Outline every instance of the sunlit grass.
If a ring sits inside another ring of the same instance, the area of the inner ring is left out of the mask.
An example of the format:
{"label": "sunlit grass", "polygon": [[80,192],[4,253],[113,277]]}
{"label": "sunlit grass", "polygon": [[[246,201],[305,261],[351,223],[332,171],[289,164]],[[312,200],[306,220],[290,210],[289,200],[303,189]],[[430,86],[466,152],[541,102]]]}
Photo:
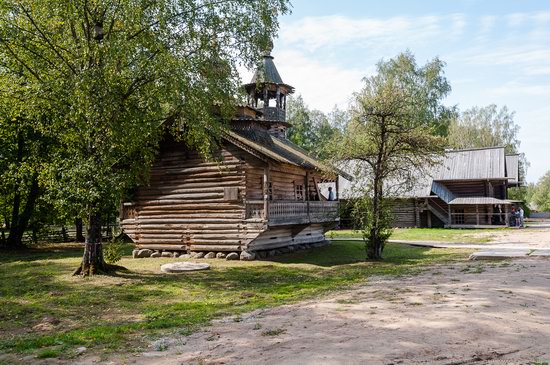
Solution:
{"label": "sunlit grass", "polygon": [[[510,228],[473,229],[460,229],[438,228],[397,228],[392,230],[391,240],[429,241],[467,243],[486,243],[490,241],[493,234]],[[347,230],[336,230],[328,233],[327,236],[333,238],[362,238],[361,231]]]}
{"label": "sunlit grass", "polygon": [[[177,260],[168,258],[132,259],[129,255],[130,248],[120,264],[128,269],[113,276],[99,276],[90,278],[72,277],[71,272],[79,263],[81,252],[79,248],[50,248],[19,253],[5,253],[0,260],[0,352],[13,353],[30,353],[40,357],[70,357],[76,347],[83,346],[104,350],[139,349],[156,335],[170,333],[187,334],[214,318],[227,315],[235,315],[256,309],[290,303],[320,295],[329,291],[342,289],[366,281],[373,275],[400,275],[412,273],[426,265],[464,259],[468,251],[420,248],[388,243],[384,253],[386,260],[382,262],[366,262],[364,248],[362,242],[338,241],[329,246],[279,257],[271,261],[243,262],[239,261],[209,260],[211,270],[177,275],[162,274],[159,269],[161,264]],[[45,316],[60,322],[54,325],[43,325]]]}

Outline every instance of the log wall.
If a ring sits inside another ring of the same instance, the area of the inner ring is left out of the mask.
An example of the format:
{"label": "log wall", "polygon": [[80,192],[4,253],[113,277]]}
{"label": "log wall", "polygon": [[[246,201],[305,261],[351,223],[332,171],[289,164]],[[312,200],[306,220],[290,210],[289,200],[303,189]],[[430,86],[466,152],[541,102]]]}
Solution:
{"label": "log wall", "polygon": [[141,187],[136,190],[132,205],[126,205],[123,215],[122,226],[131,239],[141,248],[204,251],[240,251],[242,245],[247,243],[251,232],[243,221],[245,213],[244,198],[246,194],[245,165],[245,153],[231,145],[225,146],[219,153],[220,162],[205,161],[198,153],[189,150],[181,143],[172,142],[164,146],[159,158],[152,168],[149,187]]}
{"label": "log wall", "polygon": [[401,228],[412,227],[416,227],[420,222],[416,222],[416,208],[415,204],[414,199],[397,199],[392,202],[392,211],[394,220],[392,226]]}

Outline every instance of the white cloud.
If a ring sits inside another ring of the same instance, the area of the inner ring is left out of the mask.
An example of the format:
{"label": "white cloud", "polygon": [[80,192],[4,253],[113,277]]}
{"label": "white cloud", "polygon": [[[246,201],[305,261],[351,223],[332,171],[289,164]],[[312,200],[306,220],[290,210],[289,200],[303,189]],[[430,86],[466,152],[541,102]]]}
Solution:
{"label": "white cloud", "polygon": [[[296,93],[301,95],[308,106],[313,109],[318,109],[324,112],[330,112],[336,103],[340,108],[346,108],[353,92],[359,91],[362,85],[362,78],[371,74],[374,70],[374,66],[366,67],[363,69],[356,69],[340,67],[336,65],[324,63],[311,58],[296,50],[280,50],[273,52],[275,57],[274,61],[281,76],[284,82],[289,84],[295,87]],[[243,80],[249,80],[251,77],[251,72],[241,72]]]}
{"label": "white cloud", "polygon": [[340,46],[351,43],[356,46],[385,46],[389,43],[402,43],[405,36],[409,44],[420,42],[439,37],[443,34],[449,34],[456,37],[463,33],[467,23],[464,14],[452,14],[443,16],[406,17],[402,16],[383,19],[375,18],[353,18],[336,15],[317,17],[306,17],[294,22],[283,24],[280,33],[281,42],[288,45],[299,44],[311,52],[322,47]]}

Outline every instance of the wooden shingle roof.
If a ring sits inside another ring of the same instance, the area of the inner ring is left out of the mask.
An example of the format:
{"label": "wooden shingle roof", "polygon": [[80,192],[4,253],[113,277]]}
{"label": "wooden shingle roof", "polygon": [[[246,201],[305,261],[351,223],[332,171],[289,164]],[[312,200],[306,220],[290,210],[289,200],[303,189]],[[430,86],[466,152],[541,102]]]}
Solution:
{"label": "wooden shingle roof", "polygon": [[328,173],[332,175],[339,175],[351,180],[351,176],[333,166],[324,163],[309,155],[305,150],[293,143],[285,139],[278,138],[265,131],[254,129],[235,131],[231,130],[224,133],[223,138],[233,144],[254,154],[259,154],[279,163],[284,163],[304,168]]}

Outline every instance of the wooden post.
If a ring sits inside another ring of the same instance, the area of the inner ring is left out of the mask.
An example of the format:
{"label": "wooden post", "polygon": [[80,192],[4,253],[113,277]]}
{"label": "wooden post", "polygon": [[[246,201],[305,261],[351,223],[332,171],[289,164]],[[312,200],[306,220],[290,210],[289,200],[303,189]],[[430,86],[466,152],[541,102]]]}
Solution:
{"label": "wooden post", "polygon": [[504,208],[505,214],[505,223],[507,227],[510,225],[509,219],[508,208],[508,204],[505,204],[504,206],[505,210]]}
{"label": "wooden post", "polygon": [[418,201],[417,199],[414,199],[415,218],[415,226],[416,228],[420,227],[420,211]]}
{"label": "wooden post", "polygon": [[337,174],[335,182],[335,190],[334,194],[335,200],[339,201],[339,177]]}
{"label": "wooden post", "polygon": [[269,210],[268,212],[269,206],[268,202],[269,200],[269,164],[268,164],[264,167],[263,182],[263,191],[264,195],[263,208],[263,218],[268,221],[269,214]]}
{"label": "wooden post", "polygon": [[479,227],[480,223],[479,210],[479,205],[477,204],[475,205],[476,209],[476,223]]}
{"label": "wooden post", "polygon": [[449,223],[448,226],[450,227],[452,226],[452,222],[451,209],[450,205],[448,205],[448,219]]}
{"label": "wooden post", "polygon": [[305,179],[306,179],[305,185],[305,189],[306,209],[308,222],[310,222],[311,221],[310,216],[310,196],[309,185],[310,175],[309,171],[306,171],[306,175]]}

